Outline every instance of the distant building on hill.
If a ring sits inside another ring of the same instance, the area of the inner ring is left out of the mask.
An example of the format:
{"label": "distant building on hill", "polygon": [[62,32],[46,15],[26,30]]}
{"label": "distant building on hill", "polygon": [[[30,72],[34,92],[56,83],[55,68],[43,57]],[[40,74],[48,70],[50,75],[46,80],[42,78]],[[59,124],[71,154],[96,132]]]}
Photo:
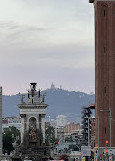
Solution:
{"label": "distant building on hill", "polygon": [[58,115],[56,118],[56,125],[59,127],[65,127],[67,123],[67,120],[65,115]]}
{"label": "distant building on hill", "polygon": [[51,89],[55,89],[55,84],[54,86],[53,81],[50,88]]}

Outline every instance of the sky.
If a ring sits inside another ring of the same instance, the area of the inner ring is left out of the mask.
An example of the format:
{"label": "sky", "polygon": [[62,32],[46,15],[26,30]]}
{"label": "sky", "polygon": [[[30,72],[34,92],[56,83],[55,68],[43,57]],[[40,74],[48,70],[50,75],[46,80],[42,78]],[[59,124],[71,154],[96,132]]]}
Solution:
{"label": "sky", "polygon": [[94,59],[94,8],[92,4],[88,3],[88,0],[22,0],[0,0],[0,84],[3,88],[3,94],[7,95],[11,95],[19,93],[19,92],[24,93],[29,87],[30,82],[35,82],[39,85],[37,88],[42,90],[50,88],[52,81],[58,89],[61,85],[63,89],[79,91],[88,92],[86,93],[94,92],[95,86],[95,81],[94,74],[95,68]]}

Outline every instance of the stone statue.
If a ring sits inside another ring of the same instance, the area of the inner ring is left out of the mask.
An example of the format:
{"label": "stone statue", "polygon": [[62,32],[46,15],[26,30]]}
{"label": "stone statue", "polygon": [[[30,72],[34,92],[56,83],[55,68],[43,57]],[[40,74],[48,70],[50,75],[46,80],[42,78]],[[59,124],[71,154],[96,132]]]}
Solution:
{"label": "stone statue", "polygon": [[26,104],[24,101],[25,95],[23,94],[21,95],[19,91],[19,95],[21,98],[21,104]]}
{"label": "stone statue", "polygon": [[34,129],[31,129],[29,133],[29,138],[30,142],[36,142],[37,141],[36,132]]}

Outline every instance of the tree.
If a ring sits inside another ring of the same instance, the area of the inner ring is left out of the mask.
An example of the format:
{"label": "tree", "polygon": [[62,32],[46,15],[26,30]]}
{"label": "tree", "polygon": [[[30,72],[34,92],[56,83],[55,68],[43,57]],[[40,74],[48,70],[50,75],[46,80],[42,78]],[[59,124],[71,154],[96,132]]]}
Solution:
{"label": "tree", "polygon": [[11,151],[14,150],[12,143],[12,133],[9,131],[8,131],[4,134],[3,135],[3,153],[8,153],[9,155]]}
{"label": "tree", "polygon": [[72,151],[79,151],[79,147],[76,145],[71,144],[70,146],[69,144],[69,149],[72,149]]}
{"label": "tree", "polygon": [[68,137],[66,137],[65,140],[67,142],[74,142],[72,138],[72,136]]}
{"label": "tree", "polygon": [[3,133],[3,153],[7,153],[10,154],[10,152],[14,150],[13,145],[14,141],[15,142],[18,144],[20,144],[20,133],[18,129],[15,128],[17,127],[12,126],[14,127],[10,127],[8,130]]}
{"label": "tree", "polygon": [[46,143],[53,144],[57,144],[58,143],[58,139],[56,138],[55,137],[55,131],[54,127],[50,126],[49,125],[46,129],[45,133],[46,139]]}

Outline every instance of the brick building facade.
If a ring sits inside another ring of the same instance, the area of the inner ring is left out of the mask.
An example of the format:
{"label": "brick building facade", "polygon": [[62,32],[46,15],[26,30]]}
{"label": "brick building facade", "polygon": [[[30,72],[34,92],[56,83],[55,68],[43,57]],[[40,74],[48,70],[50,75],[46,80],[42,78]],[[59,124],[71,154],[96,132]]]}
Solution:
{"label": "brick building facade", "polygon": [[66,125],[65,128],[65,133],[72,133],[72,132],[80,129],[80,124],[78,122],[77,124],[73,123],[70,123]]}

